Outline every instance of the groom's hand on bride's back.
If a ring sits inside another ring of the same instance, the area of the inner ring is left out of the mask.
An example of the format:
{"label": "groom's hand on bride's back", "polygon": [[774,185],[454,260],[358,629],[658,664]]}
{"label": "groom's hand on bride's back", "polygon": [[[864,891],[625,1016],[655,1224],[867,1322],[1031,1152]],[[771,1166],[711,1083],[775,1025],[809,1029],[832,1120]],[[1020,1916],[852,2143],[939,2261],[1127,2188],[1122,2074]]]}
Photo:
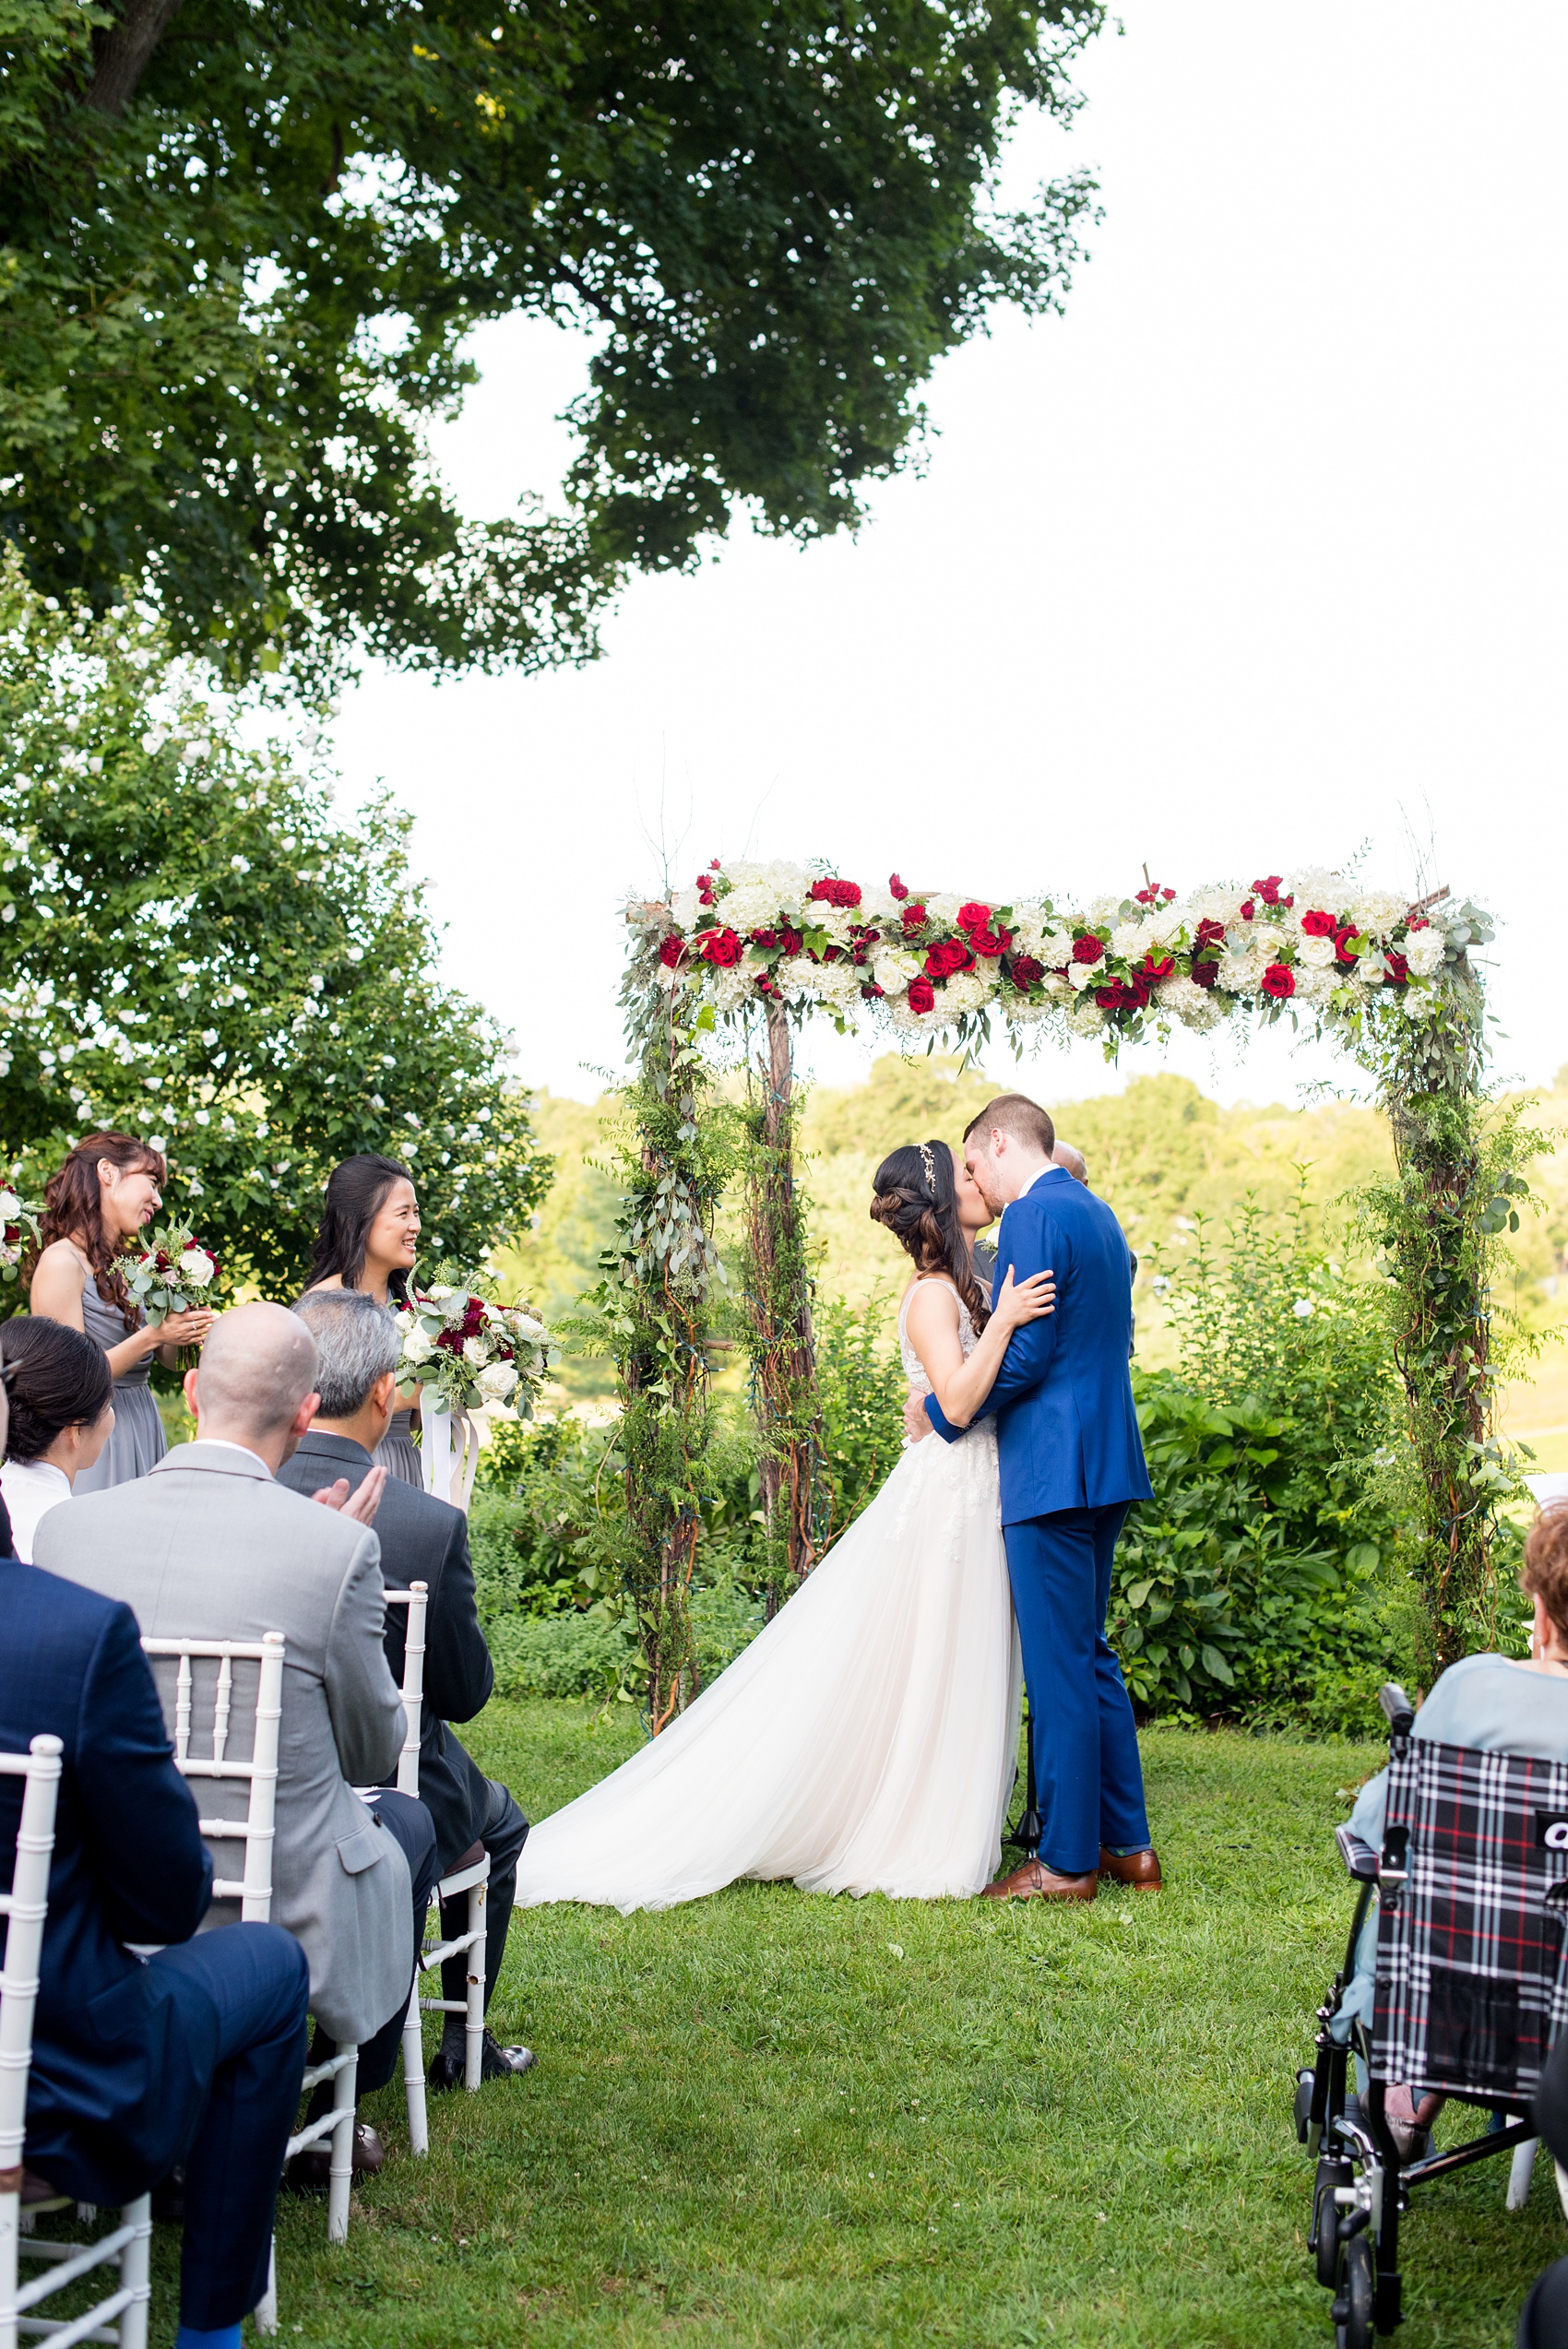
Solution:
{"label": "groom's hand on bride's back", "polygon": [[931,1421],[925,1408],[926,1396],[924,1392],[911,1389],[907,1396],[903,1418],[909,1442],[918,1442],[933,1432]]}

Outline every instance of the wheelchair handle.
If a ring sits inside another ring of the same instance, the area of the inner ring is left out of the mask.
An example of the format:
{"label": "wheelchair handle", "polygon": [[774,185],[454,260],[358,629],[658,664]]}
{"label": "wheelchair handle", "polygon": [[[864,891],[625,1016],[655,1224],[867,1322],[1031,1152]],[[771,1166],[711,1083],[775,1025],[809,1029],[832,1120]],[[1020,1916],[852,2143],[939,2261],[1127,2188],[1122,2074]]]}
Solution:
{"label": "wheelchair handle", "polygon": [[1415,1709],[1400,1684],[1391,1681],[1383,1686],[1379,1693],[1379,1703],[1388,1722],[1391,1734],[1396,1737],[1408,1737],[1412,1729],[1415,1718]]}

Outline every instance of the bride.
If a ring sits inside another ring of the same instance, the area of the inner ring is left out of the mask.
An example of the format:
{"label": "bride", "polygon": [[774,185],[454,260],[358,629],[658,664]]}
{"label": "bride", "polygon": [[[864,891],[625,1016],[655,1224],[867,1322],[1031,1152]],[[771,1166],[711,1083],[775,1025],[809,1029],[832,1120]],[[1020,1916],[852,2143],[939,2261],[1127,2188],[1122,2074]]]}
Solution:
{"label": "bride", "polygon": [[[707,1894],[738,1878],[792,1879],[802,1890],[925,1899],[975,1896],[994,1876],[1017,1750],[1021,1677],[1001,1525],[995,1425],[988,1420],[958,1442],[909,1446],[876,1496],[769,1624],[686,1711],[613,1774],[532,1830],[517,1865],[517,1905],[569,1901],[655,1910]],[[992,1310],[972,1265],[971,1240],[991,1216],[959,1154],[936,1142],[896,1149],[877,1170],[871,1215],[896,1234],[916,1267],[897,1315],[904,1370],[918,1391],[934,1390],[947,1419],[964,1427],[991,1390],[1013,1329],[1054,1310],[1048,1273],[1015,1287],[1010,1270]]]}

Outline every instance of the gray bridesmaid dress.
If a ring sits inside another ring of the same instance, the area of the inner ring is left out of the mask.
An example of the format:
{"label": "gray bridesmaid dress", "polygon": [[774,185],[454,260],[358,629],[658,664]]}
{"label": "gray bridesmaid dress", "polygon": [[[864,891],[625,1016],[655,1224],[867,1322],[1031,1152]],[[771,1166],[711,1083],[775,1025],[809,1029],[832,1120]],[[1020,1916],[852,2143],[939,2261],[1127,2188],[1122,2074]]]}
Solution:
{"label": "gray bridesmaid dress", "polygon": [[[93,1466],[76,1477],[75,1495],[107,1489],[147,1475],[168,1450],[161,1417],[150,1389],[151,1356],[113,1382],[112,1397],[116,1420],[111,1437]],[[129,1335],[120,1311],[101,1299],[90,1274],[84,1282],[82,1303],[85,1332],[108,1352]],[[145,1326],[145,1314],[138,1314],[137,1327]]]}
{"label": "gray bridesmaid dress", "polygon": [[422,1490],[420,1457],[412,1440],[412,1406],[396,1411],[390,1422],[386,1434],[374,1450],[374,1460],[386,1468],[388,1475]]}

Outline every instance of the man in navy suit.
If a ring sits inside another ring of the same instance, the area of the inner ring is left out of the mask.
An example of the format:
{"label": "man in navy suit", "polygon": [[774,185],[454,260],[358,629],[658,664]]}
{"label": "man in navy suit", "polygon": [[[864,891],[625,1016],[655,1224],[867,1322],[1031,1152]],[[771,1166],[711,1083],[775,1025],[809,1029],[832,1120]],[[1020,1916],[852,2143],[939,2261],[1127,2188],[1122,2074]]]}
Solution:
{"label": "man in navy suit", "polygon": [[[1157,1889],[1161,1877],[1149,1835],[1134,1718],[1119,1665],[1104,1636],[1115,1544],[1131,1502],[1152,1496],[1130,1386],[1131,1254],[1112,1211],[1052,1157],[1056,1137],[1048,1113],[1016,1093],[994,1099],[965,1131],[966,1164],[988,1205],[1002,1216],[996,1262],[1020,1280],[1051,1268],[1057,1282],[1056,1311],[1015,1331],[997,1378],[977,1418],[996,1414],[1003,1525],[1032,1717],[1042,1832],[1039,1857],[987,1889],[996,1896],[1092,1900],[1100,1876]],[[919,1437],[923,1417],[949,1441],[963,1436],[932,1396],[910,1400],[909,1432]]]}
{"label": "man in navy suit", "polygon": [[[282,1928],[249,1923],[196,1933],[209,1903],[212,1871],[191,1793],[175,1768],[155,1683],[129,1607],[0,1554],[0,1749],[18,1753],[41,1732],[60,1738],[64,1750],[27,2106],[24,2197],[34,2202],[53,2192],[114,2206],[137,2198],[183,2162],[185,2171],[179,2349],[240,2349],[240,2321],[265,2291],[278,2184],[304,2060],[308,1971],[303,1949]],[[24,1781],[0,1777],[0,1891],[11,1887]],[[125,1946],[169,1944],[145,1961]]]}

